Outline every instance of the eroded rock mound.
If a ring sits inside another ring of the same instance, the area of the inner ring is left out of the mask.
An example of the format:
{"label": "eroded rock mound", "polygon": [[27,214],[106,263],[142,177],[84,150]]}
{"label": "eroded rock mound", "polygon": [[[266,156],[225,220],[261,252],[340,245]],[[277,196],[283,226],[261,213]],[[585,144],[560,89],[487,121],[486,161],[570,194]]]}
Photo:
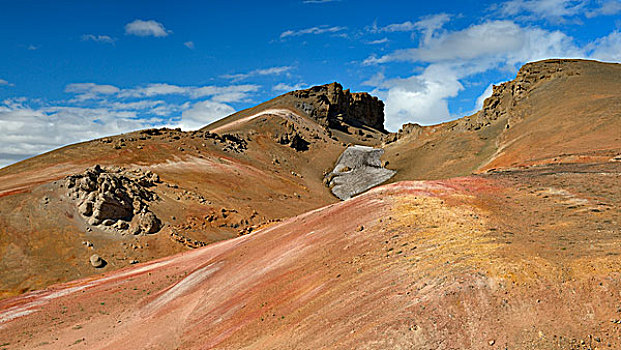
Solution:
{"label": "eroded rock mound", "polygon": [[143,233],[147,234],[157,232],[161,226],[161,222],[149,208],[148,203],[157,199],[157,195],[147,188],[154,186],[160,181],[158,175],[148,171],[144,172],[139,170],[127,170],[120,168],[103,168],[97,165],[82,173],[66,177],[66,186],[69,190],[67,195],[77,201],[78,211],[87,221],[89,225],[97,226],[105,230],[136,234]]}
{"label": "eroded rock mound", "polygon": [[338,128],[341,120],[355,126],[365,125],[384,132],[384,103],[376,97],[372,96],[367,93],[353,93],[348,90],[343,90],[342,85],[335,83],[312,87],[308,89],[294,91],[287,94],[294,97],[297,101],[295,107],[304,112],[324,126],[329,127]]}
{"label": "eroded rock mound", "polygon": [[331,188],[332,193],[340,199],[345,200],[376,186],[391,178],[397,171],[383,168],[380,158],[384,154],[384,149],[358,145],[354,145],[347,148],[339,158],[333,171],[326,176],[325,181],[327,185]]}

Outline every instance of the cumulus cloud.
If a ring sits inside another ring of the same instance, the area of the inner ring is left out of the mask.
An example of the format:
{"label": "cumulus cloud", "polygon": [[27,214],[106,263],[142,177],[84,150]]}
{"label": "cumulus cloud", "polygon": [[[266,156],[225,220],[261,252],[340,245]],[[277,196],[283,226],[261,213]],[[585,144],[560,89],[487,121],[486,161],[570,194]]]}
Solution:
{"label": "cumulus cloud", "polygon": [[492,95],[493,91],[493,86],[498,84],[489,84],[484,91],[476,100],[476,104],[475,108],[477,111],[482,109],[485,99],[486,99]]}
{"label": "cumulus cloud", "polygon": [[592,43],[587,46],[590,51],[590,57],[599,60],[613,62],[621,62],[621,32],[617,30],[604,37],[597,39]]}
{"label": "cumulus cloud", "polygon": [[105,35],[104,35],[84,34],[86,35],[82,35],[81,40],[84,41],[91,41],[105,43],[114,44],[116,40],[116,39],[106,35]]}
{"label": "cumulus cloud", "polygon": [[[481,24],[473,25],[463,30],[451,32],[427,40],[420,46],[415,48],[399,50],[379,58],[371,57],[365,60],[366,64],[393,62],[436,62],[458,60],[471,60],[482,57],[491,57],[496,56],[509,57],[509,63],[517,63],[527,57],[532,59],[549,57],[550,52],[559,53],[563,55],[574,55],[579,53],[573,43],[573,39],[559,31],[547,31],[542,29],[522,27],[512,21],[501,20],[499,21],[489,21]],[[569,49],[568,53],[563,53],[562,49]]]}
{"label": "cumulus cloud", "polygon": [[12,84],[7,81],[3,79],[0,79],[0,86],[13,86],[13,84]]}
{"label": "cumulus cloud", "polygon": [[346,29],[346,27],[336,26],[320,25],[322,26],[318,26],[299,30],[289,30],[285,31],[280,34],[280,38],[283,39],[289,37],[299,36],[304,35],[311,34],[315,35],[327,33],[337,33],[342,31]]}
{"label": "cumulus cloud", "polygon": [[383,75],[376,77],[374,81],[367,82],[378,86],[373,92],[385,101],[386,128],[390,130],[398,130],[404,122],[415,121],[422,124],[432,124],[450,119],[447,98],[456,96],[463,88],[452,66],[437,64],[428,66],[423,73],[406,78],[383,79]]}
{"label": "cumulus cloud", "polygon": [[272,67],[263,69],[257,69],[246,73],[230,74],[222,75],[221,77],[235,81],[238,81],[257,76],[262,76],[279,75],[288,72],[294,68],[291,66],[276,66]]}
{"label": "cumulus cloud", "polygon": [[188,42],[184,42],[184,46],[185,46],[190,49],[194,49],[195,47],[194,43],[192,42],[194,41],[186,41]]}
{"label": "cumulus cloud", "polygon": [[146,21],[137,19],[125,25],[125,34],[132,35],[144,37],[148,36],[159,37],[164,37],[168,36],[171,31],[167,30],[163,25],[163,24],[153,20],[148,20]]}
{"label": "cumulus cloud", "polygon": [[179,125],[183,130],[191,130],[199,128],[231,114],[235,113],[235,109],[232,107],[226,104],[209,100],[197,102],[190,108],[182,112],[182,116]]}

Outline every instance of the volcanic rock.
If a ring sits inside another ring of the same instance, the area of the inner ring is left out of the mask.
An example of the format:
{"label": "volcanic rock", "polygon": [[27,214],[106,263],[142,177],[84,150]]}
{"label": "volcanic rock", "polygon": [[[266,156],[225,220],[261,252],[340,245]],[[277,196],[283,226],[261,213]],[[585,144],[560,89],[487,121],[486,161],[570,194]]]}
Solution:
{"label": "volcanic rock", "polygon": [[157,196],[147,188],[153,186],[160,181],[158,175],[149,171],[143,172],[139,170],[130,171],[119,168],[104,169],[97,165],[88,169],[83,173],[66,177],[66,186],[69,190],[68,196],[78,200],[78,212],[86,219],[90,225],[121,231],[129,230],[131,225],[133,234],[146,233],[153,233],[158,231],[161,225],[160,220],[150,211],[148,203],[155,200]]}
{"label": "volcanic rock", "polygon": [[342,86],[338,83],[333,83],[319,86],[315,86],[305,90],[299,90],[288,93],[287,95],[296,98],[296,108],[304,112],[321,124],[326,127],[339,128],[341,122],[337,117],[350,124],[356,126],[366,125],[384,132],[384,103],[376,97],[372,96],[367,93],[353,93],[348,90],[343,90]]}

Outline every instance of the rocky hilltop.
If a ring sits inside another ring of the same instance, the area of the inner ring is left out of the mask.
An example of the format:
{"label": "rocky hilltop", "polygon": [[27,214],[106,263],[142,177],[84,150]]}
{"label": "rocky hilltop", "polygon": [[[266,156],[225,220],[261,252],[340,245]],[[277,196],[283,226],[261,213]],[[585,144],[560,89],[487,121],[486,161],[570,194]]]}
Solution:
{"label": "rocky hilltop", "polygon": [[477,130],[485,126],[489,126],[491,122],[504,117],[509,117],[509,113],[519,102],[525,98],[542,83],[548,81],[559,78],[580,75],[580,60],[548,60],[537,62],[528,63],[519,70],[515,79],[498,85],[494,85],[492,95],[484,101],[483,108],[474,115],[461,119],[457,128],[469,130]]}
{"label": "rocky hilltop", "polygon": [[338,129],[341,122],[356,125],[364,124],[380,131],[384,131],[384,103],[376,97],[364,92],[358,93],[352,93],[349,89],[345,90],[339,83],[335,82],[334,83],[312,87],[304,90],[298,90],[285,94],[296,99],[295,107],[304,112],[317,121],[322,125]]}

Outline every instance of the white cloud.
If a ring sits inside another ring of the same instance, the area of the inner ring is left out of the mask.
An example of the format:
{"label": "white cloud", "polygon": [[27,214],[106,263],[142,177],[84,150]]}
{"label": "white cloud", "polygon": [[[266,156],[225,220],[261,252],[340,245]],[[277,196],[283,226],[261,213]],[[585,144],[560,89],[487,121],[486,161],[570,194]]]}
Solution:
{"label": "white cloud", "polygon": [[235,81],[238,81],[246,79],[250,77],[259,76],[279,75],[288,72],[294,68],[291,66],[277,66],[263,69],[257,69],[246,73],[232,74],[222,75],[221,77]]}
{"label": "white cloud", "polygon": [[364,62],[368,64],[391,62],[436,62],[458,60],[471,60],[481,57],[489,57],[508,58],[509,63],[514,64],[529,59],[548,58],[551,52],[562,56],[574,56],[580,53],[573,43],[572,38],[559,31],[548,31],[538,28],[522,27],[511,21],[504,20],[500,21],[489,21],[481,24],[473,25],[463,30],[447,33],[441,36],[432,38],[416,48],[399,50],[379,58],[370,57]]}
{"label": "white cloud", "polygon": [[153,20],[145,21],[137,19],[125,25],[125,33],[129,35],[133,35],[145,37],[148,36],[159,37],[163,37],[168,36],[168,34],[172,32],[168,30],[162,24]]}
{"label": "white cloud", "polygon": [[103,85],[92,83],[77,83],[67,85],[65,92],[76,94],[72,102],[80,102],[89,100],[102,99],[106,97],[113,97],[123,99],[148,98],[173,95],[186,96],[192,99],[207,97],[211,97],[214,101],[225,102],[238,102],[243,101],[249,98],[249,94],[258,90],[260,85],[249,84],[224,86],[181,86],[164,83],[156,83],[134,88],[123,89],[110,85]]}
{"label": "white cloud", "polygon": [[101,35],[85,34],[86,35],[82,35],[81,40],[86,41],[91,41],[105,43],[114,44],[116,40],[117,39],[112,38],[109,36],[105,35]]}
{"label": "white cloud", "polygon": [[303,83],[299,83],[292,85],[284,83],[280,83],[272,87],[272,90],[278,92],[289,92],[291,91],[303,89],[307,87],[308,85]]}
{"label": "white cloud", "polygon": [[603,15],[606,16],[610,15],[614,15],[621,12],[621,0],[607,0],[602,3],[601,6],[587,12],[585,14],[586,17],[589,18],[595,17]]}
{"label": "white cloud", "polygon": [[422,42],[427,43],[431,40],[444,25],[450,21],[451,17],[449,14],[443,13],[426,16],[417,22],[415,24],[416,29],[420,31],[423,35]]}
{"label": "white cloud", "polygon": [[476,104],[475,108],[477,111],[482,109],[485,99],[486,99],[491,96],[493,92],[493,88],[495,84],[489,84],[482,94],[476,99]]}
{"label": "white cloud", "polygon": [[442,13],[422,17],[419,21],[414,22],[410,21],[406,21],[401,23],[395,23],[387,25],[383,27],[378,27],[376,23],[366,29],[373,33],[379,33],[408,32],[419,31],[423,33],[425,38],[423,41],[427,40],[439,29],[443,27],[446,23],[450,21],[451,17],[450,14]]}
{"label": "white cloud", "polygon": [[112,85],[103,85],[92,83],[76,83],[66,85],[65,92],[76,94],[75,101],[84,101],[99,98],[103,95],[109,95],[118,93],[120,89]]}
{"label": "white cloud", "polygon": [[13,84],[12,84],[7,81],[3,79],[0,79],[0,86],[13,86]]}
{"label": "white cloud", "polygon": [[207,125],[212,122],[234,113],[235,113],[235,109],[228,105],[223,103],[207,100],[205,101],[197,102],[190,108],[183,112],[179,126],[185,130],[193,130]]}
{"label": "white cloud", "polygon": [[453,68],[447,65],[437,64],[428,67],[422,74],[409,77],[384,80],[382,75],[377,76],[366,84],[373,83],[380,85],[372,93],[378,95],[385,103],[386,126],[387,130],[398,130],[404,122],[415,121],[422,124],[431,124],[451,119],[448,107],[447,98],[456,96],[463,88]]}
{"label": "white cloud", "polygon": [[407,22],[400,23],[390,24],[384,27],[378,29],[379,32],[396,32],[411,31],[415,29],[416,28],[414,23],[409,21],[405,21]]}
{"label": "white cloud", "polygon": [[314,34],[314,35],[326,33],[337,33],[342,31],[346,29],[346,27],[336,26],[331,26],[324,25],[298,30],[289,30],[285,31],[280,34],[280,38],[283,39],[288,37],[299,36],[309,34]]}
{"label": "white cloud", "polygon": [[621,62],[621,32],[617,30],[618,31],[614,31],[607,36],[597,39],[592,43],[587,46],[590,51],[590,57],[598,60],[614,62]]}
{"label": "white cloud", "polygon": [[33,45],[29,45],[27,49],[31,51],[37,50],[38,48],[38,46]]}
{"label": "white cloud", "polygon": [[545,19],[557,22],[562,22],[568,17],[576,16],[583,11],[588,1],[584,0],[511,0],[495,6],[496,13],[505,17],[516,17],[520,19]]}
{"label": "white cloud", "polygon": [[164,83],[154,83],[143,87],[139,87],[130,89],[126,89],[122,90],[119,94],[120,97],[128,97],[137,98],[158,96],[165,95],[182,95],[187,94],[190,88]]}
{"label": "white cloud", "polygon": [[186,41],[188,42],[184,42],[184,46],[185,46],[190,49],[194,49],[195,47],[195,43],[194,45],[193,41]]}
{"label": "white cloud", "polygon": [[381,39],[374,40],[367,42],[367,44],[374,45],[383,44],[388,42],[389,41],[388,38],[385,37]]}

